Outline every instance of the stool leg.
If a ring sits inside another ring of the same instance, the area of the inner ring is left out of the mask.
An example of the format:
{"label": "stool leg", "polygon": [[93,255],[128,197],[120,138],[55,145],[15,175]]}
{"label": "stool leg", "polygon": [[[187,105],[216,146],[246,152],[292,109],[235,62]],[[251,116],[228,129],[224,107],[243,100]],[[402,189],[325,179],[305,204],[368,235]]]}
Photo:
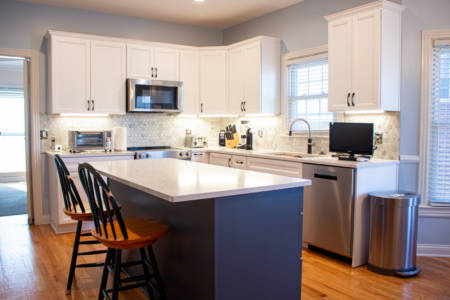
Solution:
{"label": "stool leg", "polygon": [[121,261],[121,251],[120,249],[116,249],[115,252],[114,272],[113,288],[112,295],[112,300],[118,300],[118,296],[120,283],[120,279]]}
{"label": "stool leg", "polygon": [[152,246],[148,246],[147,248],[152,266],[154,275],[158,286],[157,288],[160,295],[160,299],[163,300],[167,300],[167,296],[166,296],[164,288],[162,279],[157,264],[156,258],[154,254]]}
{"label": "stool leg", "polygon": [[76,266],[76,262],[77,258],[80,239],[81,230],[82,226],[82,221],[78,221],[77,224],[76,233],[74,242],[72,255],[69,273],[67,284],[66,293],[68,296],[71,292],[71,288],[74,275]]}
{"label": "stool leg", "polygon": [[114,250],[110,248],[108,248],[105,260],[105,262],[102,275],[100,287],[98,299],[101,300],[105,299],[104,298],[103,292],[106,288],[108,276],[109,275],[108,266],[111,262],[112,256],[113,256],[113,252]]}
{"label": "stool leg", "polygon": [[[145,252],[145,248],[141,248],[139,249],[140,251],[141,259],[143,262],[143,269],[145,277],[150,275],[148,267],[146,263],[147,259]],[[147,284],[147,290],[149,294],[150,299],[153,299],[154,297],[153,292],[153,288],[151,284],[150,278],[146,280]]]}

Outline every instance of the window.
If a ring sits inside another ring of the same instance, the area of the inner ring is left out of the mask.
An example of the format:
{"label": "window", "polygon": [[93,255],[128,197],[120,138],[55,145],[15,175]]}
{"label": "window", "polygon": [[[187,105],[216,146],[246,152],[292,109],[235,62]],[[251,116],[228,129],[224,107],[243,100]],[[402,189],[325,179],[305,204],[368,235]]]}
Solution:
{"label": "window", "polygon": [[[311,126],[311,130],[316,131],[329,130],[329,122],[333,122],[336,118],[336,114],[328,111],[328,59],[322,55],[316,55],[307,57],[295,62],[288,63],[288,69],[287,122],[288,127],[292,120],[300,117],[308,120]],[[303,122],[298,122],[293,126],[293,131],[303,131],[307,129]]]}
{"label": "window", "polygon": [[433,44],[431,63],[431,79],[430,100],[428,114],[428,146],[427,173],[428,177],[426,186],[428,201],[431,205],[450,205],[450,97],[449,93],[450,87],[450,41],[435,40]]}

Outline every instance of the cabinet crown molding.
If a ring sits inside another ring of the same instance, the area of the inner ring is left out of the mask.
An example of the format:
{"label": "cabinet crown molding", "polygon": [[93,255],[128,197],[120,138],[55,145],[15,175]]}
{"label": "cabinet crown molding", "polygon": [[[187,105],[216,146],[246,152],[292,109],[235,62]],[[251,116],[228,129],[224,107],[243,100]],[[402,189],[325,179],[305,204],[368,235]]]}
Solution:
{"label": "cabinet crown molding", "polygon": [[340,18],[352,15],[356,13],[358,13],[378,8],[381,9],[385,9],[393,11],[396,11],[400,13],[404,11],[405,7],[406,6],[391,1],[385,0],[379,0],[370,3],[352,8],[335,13],[324,17],[327,21],[331,21]]}

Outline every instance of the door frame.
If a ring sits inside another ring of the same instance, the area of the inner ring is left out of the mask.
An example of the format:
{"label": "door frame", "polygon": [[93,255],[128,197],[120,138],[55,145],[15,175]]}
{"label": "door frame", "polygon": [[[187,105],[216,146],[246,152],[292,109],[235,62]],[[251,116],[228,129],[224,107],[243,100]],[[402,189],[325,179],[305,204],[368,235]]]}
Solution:
{"label": "door frame", "polygon": [[39,53],[37,50],[25,49],[18,49],[0,48],[0,56],[22,57],[29,61],[29,78],[26,73],[24,76],[25,98],[30,99],[25,104],[26,147],[27,165],[26,171],[27,189],[28,220],[29,224],[37,224],[48,223],[48,216],[44,216],[43,212],[42,197],[41,172],[40,133],[39,88]]}

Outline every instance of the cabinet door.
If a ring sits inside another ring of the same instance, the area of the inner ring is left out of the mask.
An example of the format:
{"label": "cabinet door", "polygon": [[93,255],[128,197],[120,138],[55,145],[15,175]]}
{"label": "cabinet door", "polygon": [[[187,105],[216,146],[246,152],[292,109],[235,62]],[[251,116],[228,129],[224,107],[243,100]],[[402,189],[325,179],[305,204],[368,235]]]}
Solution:
{"label": "cabinet door", "polygon": [[51,40],[50,69],[49,67],[51,87],[51,104],[49,108],[50,113],[88,113],[88,101],[90,101],[90,41],[85,39],[64,37],[52,37]]}
{"label": "cabinet door", "polygon": [[200,51],[200,113],[207,114],[224,114],[228,112],[228,108],[227,79],[227,50],[215,50],[205,51]]}
{"label": "cabinet door", "polygon": [[198,51],[181,51],[180,56],[180,79],[183,83],[183,114],[198,114],[198,106],[199,84],[199,68]]}
{"label": "cabinet door", "polygon": [[127,78],[137,78],[152,79],[151,74],[152,76],[153,58],[153,49],[147,46],[143,45],[139,45],[127,44]]}
{"label": "cabinet door", "polygon": [[247,77],[246,70],[247,68],[245,58],[245,50],[241,47],[237,48],[229,50],[229,93],[230,113],[237,114],[243,114],[244,89],[244,85]]}
{"label": "cabinet door", "polygon": [[99,41],[92,41],[91,52],[91,99],[93,104],[91,110],[96,113],[125,114],[125,92],[126,70],[126,48],[125,44],[113,42]]}
{"label": "cabinet door", "polygon": [[348,97],[351,92],[351,87],[352,39],[352,17],[349,17],[329,22],[328,27],[328,51],[329,73],[328,106],[328,111],[343,111],[351,109],[347,101]]}
{"label": "cabinet door", "polygon": [[247,113],[254,114],[261,113],[261,45],[259,41],[250,45],[246,46],[244,50],[245,64],[245,69],[243,74],[245,74],[244,83],[244,112]]}
{"label": "cabinet door", "polygon": [[179,51],[174,49],[159,48],[155,48],[154,53],[154,59],[155,75],[157,80],[161,80],[178,81],[179,77],[178,75],[179,69]]}
{"label": "cabinet door", "polygon": [[379,109],[379,96],[380,52],[380,9],[358,14],[353,17],[352,60],[352,92],[355,93],[353,100],[354,105],[354,109],[364,110]]}
{"label": "cabinet door", "polygon": [[210,153],[209,162],[210,164],[228,167],[231,167],[231,155],[216,153]]}

